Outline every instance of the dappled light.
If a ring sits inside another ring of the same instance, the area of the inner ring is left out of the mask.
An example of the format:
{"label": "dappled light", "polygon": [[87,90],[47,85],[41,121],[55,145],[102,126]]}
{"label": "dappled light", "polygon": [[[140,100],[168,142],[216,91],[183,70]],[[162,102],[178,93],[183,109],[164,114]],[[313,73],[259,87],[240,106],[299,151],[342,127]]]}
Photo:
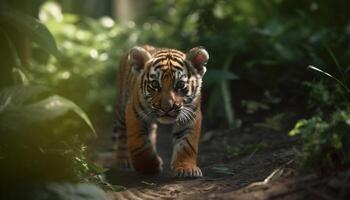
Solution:
{"label": "dappled light", "polygon": [[96,200],[113,199],[350,199],[350,152],[350,59],[350,3],[343,0],[326,1],[260,0],[88,0],[5,0],[0,3],[0,144],[0,199],[92,199]]}

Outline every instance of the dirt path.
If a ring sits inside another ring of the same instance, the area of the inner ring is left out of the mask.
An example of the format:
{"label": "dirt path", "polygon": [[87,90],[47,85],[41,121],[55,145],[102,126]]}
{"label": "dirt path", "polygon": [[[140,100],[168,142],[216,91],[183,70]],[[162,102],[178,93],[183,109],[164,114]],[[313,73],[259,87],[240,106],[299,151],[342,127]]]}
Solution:
{"label": "dirt path", "polygon": [[[171,153],[171,139],[170,134],[167,134],[167,128],[163,128],[158,136],[158,150],[165,163],[164,172],[158,176],[143,176],[134,172],[120,171],[113,169],[109,170],[107,174],[107,179],[113,184],[125,186],[128,189],[118,192],[108,192],[109,199],[199,199],[232,199],[231,193],[246,187],[251,184],[263,181],[272,173],[284,176],[291,176],[293,172],[290,167],[293,165],[293,159],[295,155],[295,148],[297,141],[293,138],[288,137],[286,133],[254,128],[250,129],[236,130],[214,131],[205,132],[202,136],[202,140],[200,144],[199,164],[204,174],[204,178],[194,179],[175,179],[171,177],[169,170],[169,165]],[[100,154],[98,162],[108,166],[113,160],[113,154],[110,152]],[[283,172],[275,169],[284,169]],[[237,192],[234,196],[238,197]]]}

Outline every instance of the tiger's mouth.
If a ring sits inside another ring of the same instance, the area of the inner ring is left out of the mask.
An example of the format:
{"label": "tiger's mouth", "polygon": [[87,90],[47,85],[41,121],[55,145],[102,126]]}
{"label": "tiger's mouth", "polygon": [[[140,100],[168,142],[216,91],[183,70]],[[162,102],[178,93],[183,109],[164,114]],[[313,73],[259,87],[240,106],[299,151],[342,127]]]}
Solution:
{"label": "tiger's mouth", "polygon": [[157,120],[159,123],[166,124],[172,124],[176,122],[177,118],[177,116],[172,116],[168,114],[162,116],[159,116],[157,119]]}

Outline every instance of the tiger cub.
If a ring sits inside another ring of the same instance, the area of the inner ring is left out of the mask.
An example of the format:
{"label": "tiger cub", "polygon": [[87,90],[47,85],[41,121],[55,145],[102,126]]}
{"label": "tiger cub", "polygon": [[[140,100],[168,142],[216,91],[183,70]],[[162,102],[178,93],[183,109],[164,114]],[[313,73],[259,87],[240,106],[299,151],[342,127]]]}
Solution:
{"label": "tiger cub", "polygon": [[186,54],[175,49],[157,48],[146,45],[141,47],[137,46],[132,48],[122,60],[117,76],[117,83],[118,85],[116,107],[116,123],[115,132],[117,140],[116,161],[117,166],[124,168],[132,168],[137,171],[143,173],[159,173],[162,169],[162,160],[158,155],[156,151],[156,132],[158,123],[165,124],[172,124],[173,150],[171,165],[171,169],[174,176],[179,177],[202,177],[201,169],[197,165],[197,156],[202,116],[200,107],[201,99],[201,91],[202,78],[206,71],[206,64],[209,58],[208,52],[202,47],[196,47],[192,49]]}

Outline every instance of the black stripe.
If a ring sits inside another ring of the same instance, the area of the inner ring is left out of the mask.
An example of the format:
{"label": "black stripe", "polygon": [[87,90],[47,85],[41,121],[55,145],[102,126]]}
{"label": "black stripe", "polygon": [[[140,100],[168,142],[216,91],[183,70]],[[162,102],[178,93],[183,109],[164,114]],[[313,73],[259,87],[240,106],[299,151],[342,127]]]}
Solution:
{"label": "black stripe", "polygon": [[185,138],[185,140],[190,147],[193,152],[196,153],[196,151],[192,145],[189,141],[188,138]]}
{"label": "black stripe", "polygon": [[124,130],[126,129],[126,125],[125,122],[120,122],[118,123],[117,123],[114,129],[119,130],[119,129]]}
{"label": "black stripe", "polygon": [[[178,66],[174,65],[174,68],[180,71],[183,71],[183,67]],[[182,78],[181,76],[180,78]]]}
{"label": "black stripe", "polygon": [[172,51],[170,52],[174,55],[173,56],[175,55],[181,58],[183,57],[183,54],[178,51]]}
{"label": "black stripe", "polygon": [[191,77],[192,75],[192,71],[187,60],[186,62],[185,60],[184,65],[186,68],[188,72],[188,76]]}
{"label": "black stripe", "polygon": [[173,57],[172,60],[176,62],[182,66],[184,65],[184,64],[183,60],[180,59],[176,57]]}
{"label": "black stripe", "polygon": [[136,108],[135,109],[135,104],[133,104],[132,107],[134,113],[137,119],[142,119],[142,118]]}
{"label": "black stripe", "polygon": [[158,70],[158,69],[163,67],[167,65],[159,65],[154,68],[155,71]]}
{"label": "black stripe", "polygon": [[183,147],[183,149],[185,152],[186,153],[190,156],[193,154],[190,154],[190,151],[189,153],[185,147]]}
{"label": "black stripe", "polygon": [[184,136],[186,132],[191,128],[187,127],[186,128],[173,133],[173,138],[177,139],[175,140],[179,139]]}
{"label": "black stripe", "polygon": [[189,108],[192,109],[193,113],[195,113],[197,111],[198,107],[197,106],[193,104],[185,105]]}
{"label": "black stripe", "polygon": [[153,63],[152,65],[155,66],[156,65],[160,62],[161,62],[165,60],[167,60],[167,58],[161,57],[160,58],[156,58]]}
{"label": "black stripe", "polygon": [[143,78],[141,81],[142,81],[141,88],[142,93],[145,94],[146,91],[145,90],[147,83],[148,79],[146,75],[146,79],[143,75],[142,79]]}
{"label": "black stripe", "polygon": [[138,99],[137,104],[137,105],[142,112],[146,110],[145,109],[144,107]]}
{"label": "black stripe", "polygon": [[[179,63],[176,62],[175,63],[170,63],[171,66],[173,66],[174,68],[177,67],[178,69],[181,68],[182,69],[182,65],[179,65]],[[176,63],[176,64],[175,64]],[[182,71],[182,70],[181,70]]]}
{"label": "black stripe", "polygon": [[136,155],[141,153],[149,149],[146,145],[149,145],[149,143],[146,143],[140,147],[137,148],[132,150],[130,153],[133,155]]}
{"label": "black stripe", "polygon": [[187,94],[189,91],[188,87],[184,87],[186,88],[182,89],[182,92],[185,94]]}
{"label": "black stripe", "polygon": [[155,56],[160,54],[163,53],[167,53],[170,51],[167,49],[162,49],[158,51],[154,54]]}
{"label": "black stripe", "polygon": [[190,95],[192,99],[194,99],[196,95],[196,91],[197,91],[199,86],[198,83],[195,87],[194,84],[194,83],[191,85],[192,89],[192,94]]}
{"label": "black stripe", "polygon": [[152,90],[150,91],[155,92],[157,90],[153,88],[149,85],[147,85],[147,89]]}

